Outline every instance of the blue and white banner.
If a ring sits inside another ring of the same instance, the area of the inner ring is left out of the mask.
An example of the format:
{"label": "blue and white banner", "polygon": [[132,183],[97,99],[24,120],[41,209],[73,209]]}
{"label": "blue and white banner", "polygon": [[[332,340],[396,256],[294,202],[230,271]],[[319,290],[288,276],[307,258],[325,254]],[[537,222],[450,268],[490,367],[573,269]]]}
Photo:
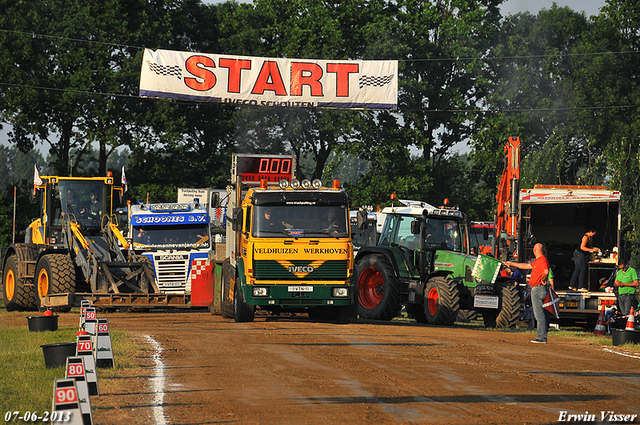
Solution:
{"label": "blue and white banner", "polygon": [[363,109],[397,109],[398,83],[398,61],[382,61],[287,59],[208,54],[174,51],[145,49],[140,78],[140,97],[166,98],[246,105],[289,107]]}
{"label": "blue and white banner", "polygon": [[131,217],[131,223],[133,226],[156,225],[168,225],[191,224],[198,224],[209,223],[209,219],[208,214],[203,214],[176,213],[172,214],[161,214],[135,215]]}

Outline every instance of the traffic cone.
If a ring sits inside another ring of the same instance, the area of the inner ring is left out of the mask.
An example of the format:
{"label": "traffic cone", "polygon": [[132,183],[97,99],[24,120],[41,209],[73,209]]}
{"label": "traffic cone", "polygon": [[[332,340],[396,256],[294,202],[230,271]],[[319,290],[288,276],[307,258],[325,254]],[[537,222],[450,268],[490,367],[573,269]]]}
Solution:
{"label": "traffic cone", "polygon": [[605,335],[607,330],[606,325],[604,320],[605,316],[605,306],[603,305],[597,321],[594,332],[594,335],[600,336],[604,336]]}
{"label": "traffic cone", "polygon": [[635,319],[633,307],[631,307],[630,311],[626,325],[625,330],[631,330],[631,331],[635,330]]}

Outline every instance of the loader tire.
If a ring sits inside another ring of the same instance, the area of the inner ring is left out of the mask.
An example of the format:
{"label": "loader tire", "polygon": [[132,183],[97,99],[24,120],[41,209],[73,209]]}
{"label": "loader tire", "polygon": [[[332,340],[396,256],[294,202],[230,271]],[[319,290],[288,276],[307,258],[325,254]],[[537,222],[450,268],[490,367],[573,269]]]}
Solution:
{"label": "loader tire", "polygon": [[[41,257],[37,264],[35,278],[36,303],[39,310],[44,308],[42,303],[45,296],[51,294],[69,293],[74,295],[75,291],[75,267],[70,257],[65,254],[48,254]],[[69,311],[72,305],[62,307],[58,307],[55,311]]]}
{"label": "loader tire", "polygon": [[449,326],[455,324],[459,309],[459,291],[455,282],[449,278],[440,276],[436,276],[428,280],[424,290],[423,299],[424,312],[428,324],[437,325],[445,325]]}
{"label": "loader tire", "polygon": [[7,311],[23,311],[36,310],[37,308],[35,300],[36,296],[34,286],[25,286],[24,280],[19,277],[15,256],[11,255],[6,261],[4,268],[3,296],[5,307]]}
{"label": "loader tire", "polygon": [[255,306],[249,305],[245,303],[242,291],[240,287],[241,286],[239,281],[236,281],[234,293],[233,306],[233,317],[235,322],[253,322],[255,313]]}
{"label": "loader tire", "polygon": [[220,299],[221,306],[220,308],[222,317],[229,319],[234,318],[233,301],[230,290],[231,286],[231,271],[230,260],[226,259],[223,263],[222,267],[222,271],[221,300]]}
{"label": "loader tire", "polygon": [[381,255],[369,255],[360,260],[356,267],[358,302],[358,313],[360,317],[364,319],[381,320],[390,320],[398,315],[401,308],[401,304],[400,283],[396,276],[393,268],[388,259]]}

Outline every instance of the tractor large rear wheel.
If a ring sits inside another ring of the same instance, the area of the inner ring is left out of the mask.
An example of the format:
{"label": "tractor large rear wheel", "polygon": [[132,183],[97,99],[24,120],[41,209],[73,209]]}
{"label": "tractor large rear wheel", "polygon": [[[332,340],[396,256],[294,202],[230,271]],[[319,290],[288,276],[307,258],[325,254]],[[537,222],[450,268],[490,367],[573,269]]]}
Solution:
{"label": "tractor large rear wheel", "polygon": [[358,302],[358,312],[361,318],[377,320],[390,320],[398,315],[401,307],[400,290],[400,283],[396,276],[393,268],[389,261],[384,256],[378,255],[369,255],[359,261],[356,267]]}
{"label": "tractor large rear wheel", "polygon": [[6,261],[4,269],[3,296],[5,307],[7,311],[13,311],[36,310],[37,308],[35,301],[35,291],[33,286],[25,286],[24,280],[18,277],[18,270],[15,256],[11,255]]}
{"label": "tractor large rear wheel", "polygon": [[459,292],[456,283],[452,279],[440,276],[429,279],[425,287],[423,297],[425,314],[427,323],[435,325],[453,325],[457,317],[459,309]]}
{"label": "tractor large rear wheel", "polygon": [[[51,294],[70,293],[75,293],[75,267],[70,257],[65,254],[48,254],[41,257],[37,264],[35,277],[36,289],[36,303],[38,308],[44,308],[43,303],[44,297]],[[69,311],[71,306],[57,309],[63,311]]]}

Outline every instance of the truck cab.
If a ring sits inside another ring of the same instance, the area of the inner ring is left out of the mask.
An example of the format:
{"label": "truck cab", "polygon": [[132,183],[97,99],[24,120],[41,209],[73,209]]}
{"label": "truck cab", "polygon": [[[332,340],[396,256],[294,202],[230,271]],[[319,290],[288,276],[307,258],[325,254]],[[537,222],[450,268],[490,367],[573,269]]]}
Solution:
{"label": "truck cab", "polygon": [[[232,317],[239,322],[253,320],[256,309],[268,311],[273,314],[303,312],[312,318],[346,322],[355,320],[354,287],[352,282],[353,252],[349,222],[349,207],[347,194],[336,180],[331,187],[324,187],[320,181],[298,180],[293,177],[295,156],[261,156],[255,169],[250,168],[256,156],[234,155],[237,184],[231,191],[229,209],[234,215],[227,220],[227,258],[223,264],[222,303],[221,309],[224,317]],[[246,184],[249,188],[241,193],[237,190]],[[285,173],[275,173],[284,169]]]}
{"label": "truck cab", "polygon": [[158,287],[161,293],[169,294],[184,295],[186,303],[191,306],[210,306],[213,300],[213,254],[208,210],[195,198],[195,202],[142,204],[129,205],[129,217],[130,229],[128,233],[134,251],[148,259],[154,271]]}

